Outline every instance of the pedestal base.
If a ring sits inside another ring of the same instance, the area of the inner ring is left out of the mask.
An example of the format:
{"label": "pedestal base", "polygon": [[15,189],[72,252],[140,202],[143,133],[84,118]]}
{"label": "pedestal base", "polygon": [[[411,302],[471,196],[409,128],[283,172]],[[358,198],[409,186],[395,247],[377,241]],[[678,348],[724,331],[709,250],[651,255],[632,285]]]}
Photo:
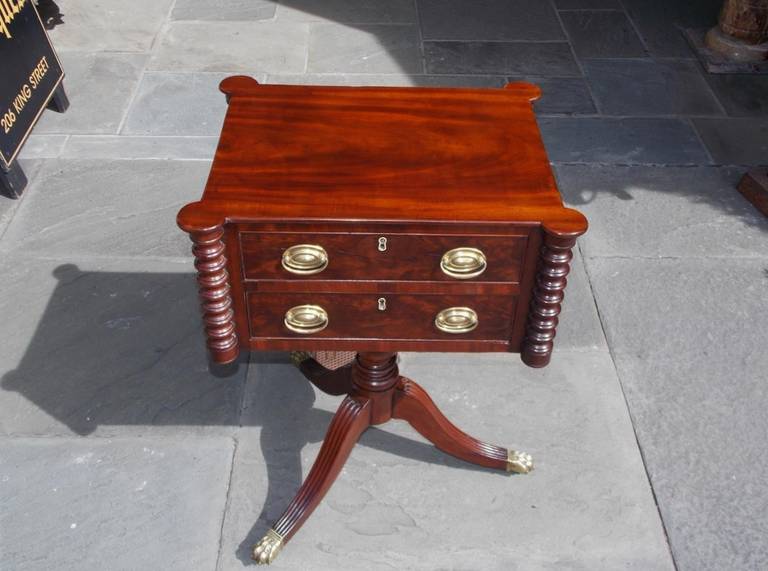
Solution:
{"label": "pedestal base", "polygon": [[335,480],[360,436],[368,427],[384,423],[393,418],[407,421],[424,437],[441,450],[463,460],[479,465],[516,473],[529,473],[533,468],[533,460],[528,454],[485,443],[466,434],[454,425],[444,416],[425,391],[415,382],[399,374],[396,353],[359,353],[351,365],[335,370],[326,369],[305,354],[293,354],[294,361],[309,380],[322,391],[335,395],[347,394],[330,425],[318,456],[306,479],[288,508],[262,539],[253,547],[253,559],[259,564],[269,564],[313,512]]}

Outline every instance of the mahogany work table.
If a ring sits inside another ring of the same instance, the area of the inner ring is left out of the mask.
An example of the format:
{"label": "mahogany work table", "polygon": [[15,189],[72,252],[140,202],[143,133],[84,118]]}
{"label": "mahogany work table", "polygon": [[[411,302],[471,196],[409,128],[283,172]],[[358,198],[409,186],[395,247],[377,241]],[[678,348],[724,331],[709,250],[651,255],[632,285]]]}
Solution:
{"label": "mahogany work table", "polygon": [[[242,350],[293,350],[303,373],[322,391],[345,397],[331,423],[315,463],[292,503],[252,551],[257,563],[269,563],[315,509],[339,473],[360,435],[369,427],[395,418],[405,420],[438,448],[465,461],[510,472],[527,473],[533,466],[529,455],[475,440],[449,422],[419,385],[398,373],[397,351],[470,352],[519,352],[525,364],[540,368],[549,362],[575,239],[588,228],[584,215],[563,206],[540,137],[531,105],[540,89],[527,83],[508,84],[504,89],[364,88],[260,85],[250,77],[234,76],[221,82],[229,104],[216,154],[202,200],[183,207],[177,222],[192,238],[209,351],[214,362],[231,363]],[[306,356],[319,351],[357,351],[353,363],[333,370]]]}

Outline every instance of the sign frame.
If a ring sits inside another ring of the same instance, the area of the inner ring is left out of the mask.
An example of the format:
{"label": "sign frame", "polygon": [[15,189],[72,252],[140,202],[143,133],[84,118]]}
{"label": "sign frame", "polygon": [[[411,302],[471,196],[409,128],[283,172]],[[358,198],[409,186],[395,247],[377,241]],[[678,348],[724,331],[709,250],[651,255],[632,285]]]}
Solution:
{"label": "sign frame", "polygon": [[1,147],[0,149],[0,166],[2,170],[8,172],[30,135],[39,120],[44,110],[45,111],[56,92],[62,85],[65,74],[63,67],[56,51],[45,28],[36,6],[32,0],[27,0],[33,10],[50,50],[54,57],[60,71],[59,77],[55,81],[50,90],[46,95],[36,114],[30,123],[26,131],[19,140],[9,158],[6,157]]}

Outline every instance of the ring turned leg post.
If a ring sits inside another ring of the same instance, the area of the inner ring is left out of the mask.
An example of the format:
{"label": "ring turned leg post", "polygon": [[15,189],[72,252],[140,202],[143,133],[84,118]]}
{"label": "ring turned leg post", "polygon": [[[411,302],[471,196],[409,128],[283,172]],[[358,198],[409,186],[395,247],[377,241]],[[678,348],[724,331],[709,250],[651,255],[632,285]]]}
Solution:
{"label": "ring turned leg post", "polygon": [[449,421],[438,408],[423,388],[412,380],[402,376],[394,397],[393,417],[407,421],[423,436],[444,452],[471,463],[492,468],[502,469],[508,472],[527,473],[533,469],[533,460],[529,454],[492,445],[478,440],[466,434]]}
{"label": "ring turned leg post", "polygon": [[193,253],[195,257],[195,265],[198,272],[199,297],[200,297],[208,348],[213,362],[224,364],[234,361],[239,353],[238,340],[235,330],[234,312],[232,308],[232,299],[230,291],[229,276],[226,268],[225,245],[223,241],[224,229],[220,226],[204,231],[190,231],[190,237],[193,243]]}
{"label": "ring turned leg post", "polygon": [[537,272],[535,284],[521,356],[523,362],[529,366],[538,368],[546,366],[550,360],[565,288],[572,258],[572,250],[576,240],[576,236],[559,236],[545,232],[539,267]]}

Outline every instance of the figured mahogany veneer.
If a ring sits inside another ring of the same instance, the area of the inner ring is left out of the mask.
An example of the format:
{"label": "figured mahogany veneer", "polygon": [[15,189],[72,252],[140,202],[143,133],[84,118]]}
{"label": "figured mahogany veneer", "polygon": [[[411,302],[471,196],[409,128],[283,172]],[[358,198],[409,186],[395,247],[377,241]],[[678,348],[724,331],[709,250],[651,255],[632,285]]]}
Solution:
{"label": "figured mahogany veneer", "polygon": [[[288,279],[293,277],[280,264],[282,253],[295,244],[320,244],[327,252],[329,260],[327,268],[309,278],[315,280],[348,280],[351,275],[368,280],[390,280],[450,282],[455,280],[441,271],[440,262],[444,253],[458,247],[471,247],[481,250],[488,258],[488,266],[476,281],[519,282],[528,233],[520,236],[447,235],[400,234],[388,232],[385,225],[377,229],[373,224],[370,233],[295,233],[289,232],[274,234],[244,232],[240,235],[244,275],[247,280],[270,279]],[[378,251],[378,240],[386,238],[386,250]]]}
{"label": "figured mahogany veneer", "polygon": [[[357,351],[355,364],[332,372],[308,358],[300,365],[307,378],[326,393],[347,395],[330,427],[318,459],[291,505],[253,550],[256,561],[268,564],[322,499],[360,435],[367,427],[396,418],[405,419],[441,450],[482,466],[525,472],[531,469],[530,457],[472,439],[449,422],[419,385],[398,374],[396,351],[518,351],[526,364],[537,368],[549,363],[575,239],[586,231],[587,222],[579,212],[563,207],[538,131],[530,102],[540,94],[537,87],[522,82],[500,89],[372,88],[259,85],[251,77],[233,76],[221,82],[229,106],[203,199],[183,207],[177,221],[193,240],[208,348],[214,361],[226,364],[246,350]],[[301,334],[304,319],[320,320],[327,326]],[[453,326],[477,319],[477,325],[459,333],[445,332]],[[483,270],[462,276],[461,263],[475,264]],[[303,271],[318,260],[317,271]]]}
{"label": "figured mahogany veneer", "polygon": [[[439,311],[449,307],[470,306],[478,315],[478,326],[472,331],[461,335],[463,339],[508,344],[510,337],[516,299],[514,295],[473,296],[450,294],[434,295],[303,293],[289,293],[285,294],[249,292],[247,296],[250,318],[251,339],[258,345],[258,339],[285,339],[284,348],[322,350],[326,347],[343,350],[353,350],[367,340],[378,340],[386,335],[385,345],[406,349],[410,347],[407,341],[412,339],[433,342],[433,351],[441,351],[441,345],[454,344],[456,334],[443,332],[435,328],[434,321]],[[326,328],[307,339],[308,336],[286,330],[283,324],[283,317],[289,308],[304,304],[320,305],[328,312],[329,322]],[[386,300],[386,310],[379,310],[377,301],[382,298]],[[273,348],[275,343],[265,342]],[[478,342],[478,350],[482,350]]]}

